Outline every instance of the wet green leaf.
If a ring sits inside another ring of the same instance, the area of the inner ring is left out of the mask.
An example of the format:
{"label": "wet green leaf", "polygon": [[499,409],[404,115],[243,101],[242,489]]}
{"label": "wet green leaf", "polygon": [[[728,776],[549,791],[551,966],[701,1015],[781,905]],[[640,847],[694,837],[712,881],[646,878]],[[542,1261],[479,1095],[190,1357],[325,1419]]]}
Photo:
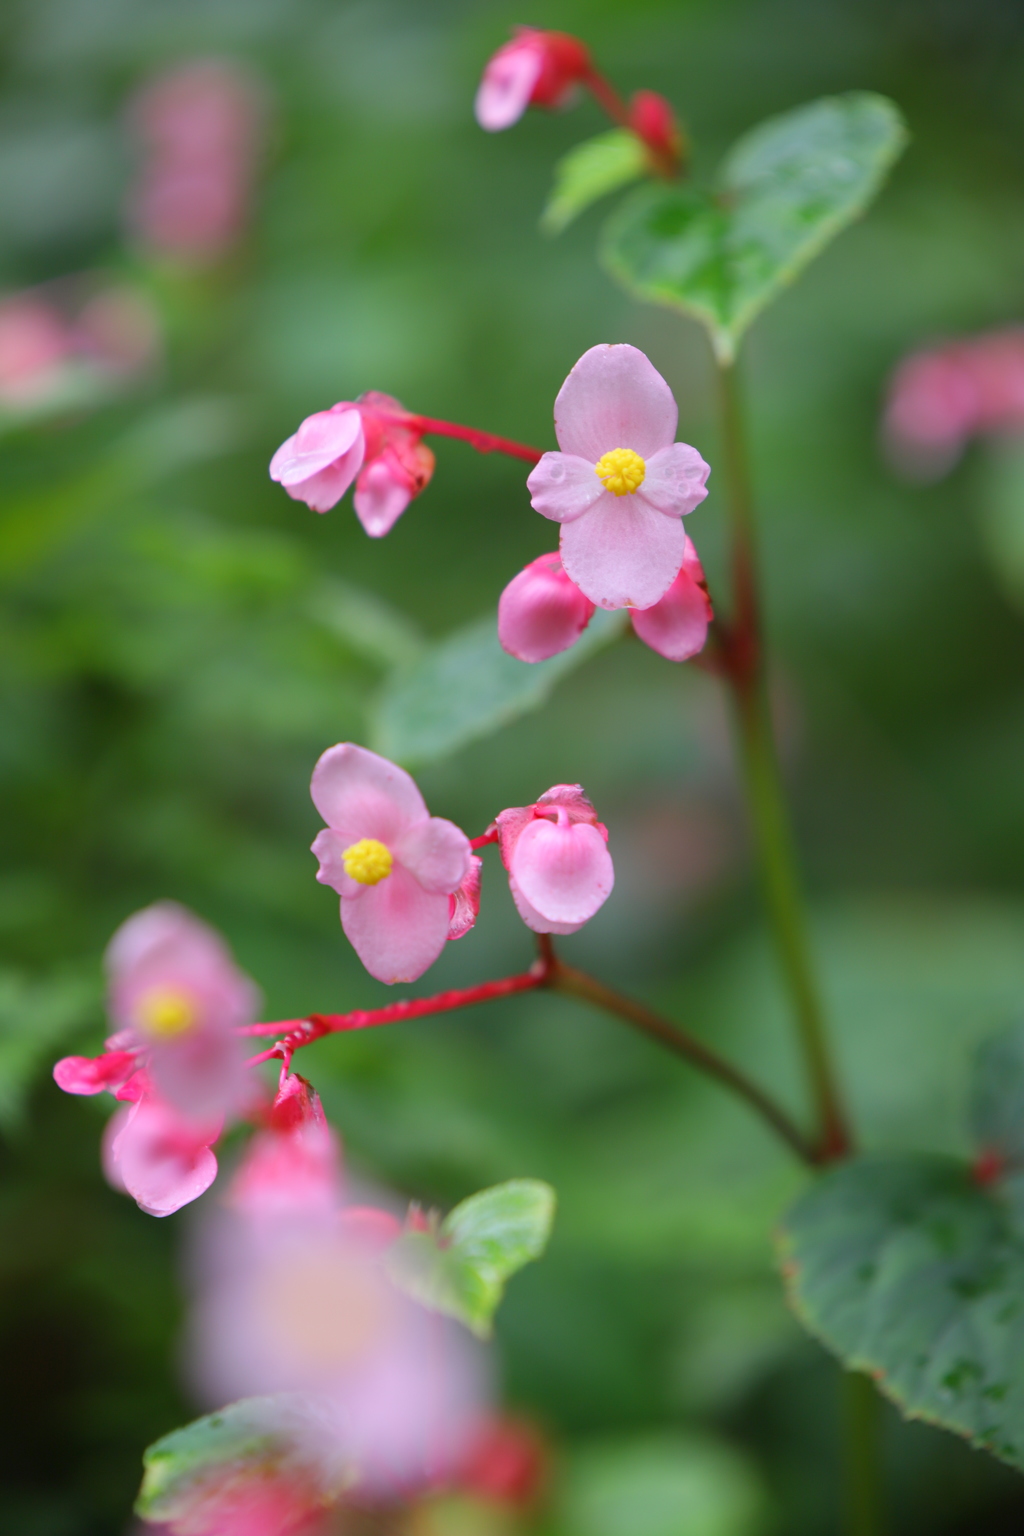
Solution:
{"label": "wet green leaf", "polygon": [[556,164],[553,188],[541,219],[541,229],[550,234],[557,234],[590,205],[602,197],[644,176],[649,169],[642,141],[628,128],[617,128],[601,134],[576,146]]}

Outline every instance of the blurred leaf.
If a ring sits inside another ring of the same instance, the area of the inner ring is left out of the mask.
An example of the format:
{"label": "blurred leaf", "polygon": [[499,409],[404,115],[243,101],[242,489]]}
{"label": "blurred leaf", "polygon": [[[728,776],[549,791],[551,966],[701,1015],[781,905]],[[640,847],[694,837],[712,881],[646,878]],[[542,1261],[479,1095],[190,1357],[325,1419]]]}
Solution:
{"label": "blurred leaf", "polygon": [[976,1057],[971,1106],[971,1125],[978,1149],[997,1153],[1012,1164],[1024,1168],[1024,1025],[1020,1025],[983,1043]]}
{"label": "blurred leaf", "polygon": [[1019,609],[1024,607],[1024,443],[1010,438],[986,444],[986,467],[980,508],[984,543],[999,584],[1007,598]]}
{"label": "blurred leaf", "polygon": [[603,243],[603,257],[611,272],[636,296],[691,314],[707,327],[719,361],[730,362],[741,337],[758,314],[833,238],[869,205],[907,138],[897,107],[881,95],[858,92],[817,101],[765,122],[744,136],[726,156],[712,194],[687,186],[652,186],[636,192],[610,220]]}
{"label": "blurred leaf", "polygon": [[908,1156],[860,1159],[829,1172],[798,1200],[782,1224],[778,1243],[791,1302],[804,1325],[851,1369],[869,1372],[905,1415],[941,1425],[1024,1470],[1024,1241],[1012,1231],[1007,1210],[972,1180],[965,1164],[944,1157]]}
{"label": "blurred leaf", "polygon": [[566,652],[534,665],[518,661],[503,650],[498,642],[495,615],[489,615],[459,630],[424,651],[418,663],[399,672],[385,684],[370,718],[374,749],[408,767],[444,758],[481,736],[485,736],[545,703],[558,680],[625,632],[626,612],[597,611],[578,642]]}
{"label": "blurred leaf", "polygon": [[98,995],[96,986],[82,977],[62,976],[32,980],[14,971],[0,970],[0,1128],[8,1132],[17,1128],[23,1117],[25,1097],[36,1076],[58,1056],[60,1044],[90,1021],[97,1011]]}
{"label": "blurred leaf", "polygon": [[520,1178],[477,1193],[456,1206],[435,1230],[406,1232],[388,1252],[392,1278],[421,1303],[458,1319],[482,1338],[491,1335],[493,1317],[508,1279],[527,1263],[541,1256],[547,1243],[555,1211],[555,1190],[541,1181]]}
{"label": "blurred leaf", "polygon": [[643,143],[629,128],[617,128],[601,134],[573,148],[556,164],[554,185],[541,219],[541,227],[547,234],[559,234],[580,213],[598,199],[647,174],[649,165]]}
{"label": "blurred leaf", "polygon": [[312,1398],[289,1395],[244,1399],[162,1437],[145,1451],[143,1481],[135,1511],[148,1521],[165,1522],[191,1536],[219,1536],[232,1512],[237,1520],[243,1511],[254,1512],[256,1496],[279,1508],[283,1527],[286,1508],[298,1525],[302,1516],[334,1503],[349,1477],[331,1450],[331,1423]]}
{"label": "blurred leaf", "polygon": [[314,592],[311,604],[312,616],[374,666],[400,668],[412,665],[425,648],[426,641],[415,622],[391,604],[373,593],[356,587],[337,578],[327,578]]}
{"label": "blurred leaf", "polygon": [[729,1445],[703,1436],[666,1435],[640,1440],[611,1442],[579,1451],[571,1458],[562,1495],[560,1529],[567,1536],[752,1536],[764,1528],[767,1505],[765,1493],[749,1461]]}

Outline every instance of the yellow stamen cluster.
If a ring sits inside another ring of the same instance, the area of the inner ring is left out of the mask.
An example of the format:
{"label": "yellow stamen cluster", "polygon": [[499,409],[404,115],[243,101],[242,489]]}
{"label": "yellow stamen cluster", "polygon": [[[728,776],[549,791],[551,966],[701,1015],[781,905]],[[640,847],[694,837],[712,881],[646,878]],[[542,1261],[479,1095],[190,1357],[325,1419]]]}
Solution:
{"label": "yellow stamen cluster", "polygon": [[186,993],[160,988],[155,988],[143,996],[136,1007],[136,1014],[139,1025],[150,1035],[161,1038],[173,1038],[191,1029],[197,1021],[198,1013],[194,1000]]}
{"label": "yellow stamen cluster", "polygon": [[376,885],[391,873],[394,861],[391,851],[380,841],[370,838],[363,838],[345,849],[342,857],[346,874],[363,885]]}
{"label": "yellow stamen cluster", "polygon": [[605,485],[606,490],[617,496],[634,493],[644,481],[646,473],[645,460],[638,454],[629,448],[617,448],[604,453],[595,466],[595,472]]}

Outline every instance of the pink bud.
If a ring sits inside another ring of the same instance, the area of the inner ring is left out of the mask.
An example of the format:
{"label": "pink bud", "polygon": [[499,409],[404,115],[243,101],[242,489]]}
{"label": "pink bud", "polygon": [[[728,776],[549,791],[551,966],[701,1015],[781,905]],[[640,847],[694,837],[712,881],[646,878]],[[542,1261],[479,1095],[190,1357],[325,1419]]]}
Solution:
{"label": "pink bud", "polygon": [[479,125],[489,131],[499,131],[514,125],[530,104],[555,110],[567,104],[577,86],[587,78],[591,69],[589,52],[581,42],[568,34],[519,27],[512,40],[499,49],[487,63],[475,101],[475,112]]}
{"label": "pink bud", "polygon": [[691,540],[687,538],[683,564],[680,572],[664,597],[648,609],[630,611],[631,622],[638,637],[653,650],[671,661],[682,662],[699,653],[706,643],[708,628],[713,616],[713,609],[707,593],[703,569]]}
{"label": "pink bud", "polygon": [[335,1210],[341,1199],[340,1157],[337,1139],[325,1120],[318,1096],[303,1078],[293,1074],[285,1076],[270,1111],[269,1128],[255,1136],[230,1186],[229,1202],[251,1218],[328,1214]]}
{"label": "pink bud", "polygon": [[504,589],[498,604],[498,636],[503,650],[524,662],[539,662],[568,649],[585,629],[596,607],[565,574],[558,552],[538,557],[528,565]]}
{"label": "pink bud", "polygon": [[546,792],[534,805],[502,811],[495,822],[502,859],[509,873],[510,889],[521,917],[534,932],[567,934],[574,932],[599,910],[614,886],[614,870],[607,848],[607,829],[598,821],[592,805],[579,785],[559,785]]}
{"label": "pink bud", "polygon": [[684,150],[684,137],[671,106],[664,97],[650,90],[638,90],[631,98],[629,113],[629,126],[651,152],[657,166],[664,173],[672,174],[678,169]]}

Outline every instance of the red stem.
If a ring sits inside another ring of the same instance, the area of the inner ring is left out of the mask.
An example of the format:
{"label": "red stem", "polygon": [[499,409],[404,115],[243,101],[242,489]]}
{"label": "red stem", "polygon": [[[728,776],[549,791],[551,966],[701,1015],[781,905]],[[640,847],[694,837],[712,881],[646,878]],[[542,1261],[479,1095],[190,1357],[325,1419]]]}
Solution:
{"label": "red stem", "polygon": [[420,433],[445,436],[467,442],[480,453],[499,452],[535,464],[542,458],[543,451],[518,442],[470,427],[420,415],[412,415],[401,418],[403,424]]}
{"label": "red stem", "polygon": [[474,839],[470,839],[470,848],[475,851],[480,848],[498,842],[498,836],[497,830],[490,830]]}
{"label": "red stem", "polygon": [[629,111],[624,101],[608,80],[597,71],[592,69],[582,82],[591,92],[599,104],[611,119],[623,126],[631,127]]}

